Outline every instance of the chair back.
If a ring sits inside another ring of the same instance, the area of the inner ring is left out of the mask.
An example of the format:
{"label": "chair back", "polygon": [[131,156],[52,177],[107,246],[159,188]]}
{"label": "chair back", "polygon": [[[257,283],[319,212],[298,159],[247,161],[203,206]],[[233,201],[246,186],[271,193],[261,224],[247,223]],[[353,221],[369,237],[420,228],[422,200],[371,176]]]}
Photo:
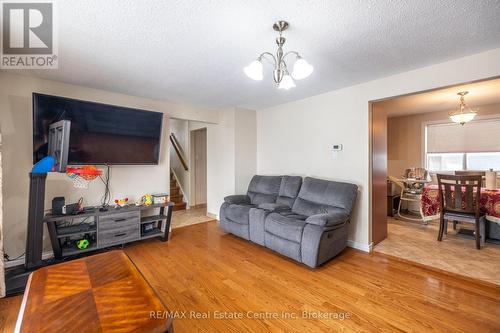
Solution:
{"label": "chair back", "polygon": [[455,171],[455,175],[468,176],[475,176],[479,175],[483,177],[485,177],[486,173],[485,171]]}
{"label": "chair back", "polygon": [[453,175],[437,174],[439,194],[441,200],[441,213],[443,214],[447,212],[454,213],[474,215],[479,218],[480,210],[480,198],[482,182],[482,175]]}
{"label": "chair back", "polygon": [[484,180],[486,173],[485,171],[455,171],[455,175],[466,176],[481,176],[483,179]]}

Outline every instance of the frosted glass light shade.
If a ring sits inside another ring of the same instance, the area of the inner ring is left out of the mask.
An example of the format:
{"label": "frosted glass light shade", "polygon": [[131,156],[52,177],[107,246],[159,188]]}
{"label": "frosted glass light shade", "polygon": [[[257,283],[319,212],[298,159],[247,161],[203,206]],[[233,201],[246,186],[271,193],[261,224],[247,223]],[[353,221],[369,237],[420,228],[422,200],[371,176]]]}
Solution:
{"label": "frosted glass light shade", "polygon": [[278,90],[279,89],[289,90],[291,88],[296,87],[296,86],[292,78],[289,74],[285,74],[287,75],[284,75],[278,86]]}
{"label": "frosted glass light shade", "polygon": [[263,79],[263,67],[262,62],[258,60],[254,60],[254,61],[244,68],[244,73],[250,78],[254,80],[259,81]]}
{"label": "frosted glass light shade", "polygon": [[464,113],[461,113],[451,114],[450,117],[453,122],[458,123],[462,125],[474,119],[476,115],[476,112],[468,112]]}
{"label": "frosted glass light shade", "polygon": [[292,73],[292,77],[297,80],[303,79],[307,77],[312,73],[314,69],[313,66],[308,63],[305,59],[301,58],[299,58],[294,64],[293,70]]}

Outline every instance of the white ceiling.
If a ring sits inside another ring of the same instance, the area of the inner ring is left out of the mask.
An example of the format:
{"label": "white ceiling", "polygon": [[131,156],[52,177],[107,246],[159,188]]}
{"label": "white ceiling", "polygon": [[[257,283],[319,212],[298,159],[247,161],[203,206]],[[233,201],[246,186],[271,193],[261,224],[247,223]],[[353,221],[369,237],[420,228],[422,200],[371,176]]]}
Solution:
{"label": "white ceiling", "polygon": [[389,117],[406,116],[406,115],[458,109],[459,103],[459,97],[457,93],[463,91],[469,91],[465,98],[466,105],[471,108],[480,110],[479,106],[486,105],[496,104],[500,103],[500,78],[490,80],[461,85],[432,91],[394,98],[379,102],[377,102],[378,106],[383,107]]}
{"label": "white ceiling", "polygon": [[[500,0],[424,0],[414,1],[364,0],[251,0],[199,0],[149,0],[58,0],[59,70],[30,71],[25,74],[86,86],[140,96],[184,102],[212,108],[231,106],[258,108],[270,106],[443,61],[500,47]],[[285,19],[290,22],[285,49],[298,51],[316,68],[312,76],[297,83],[297,87],[288,91],[277,90],[273,85],[270,67],[266,67],[265,78],[262,82],[251,81],[242,73],[242,68],[264,51],[275,52],[275,33],[271,26],[277,19]]]}

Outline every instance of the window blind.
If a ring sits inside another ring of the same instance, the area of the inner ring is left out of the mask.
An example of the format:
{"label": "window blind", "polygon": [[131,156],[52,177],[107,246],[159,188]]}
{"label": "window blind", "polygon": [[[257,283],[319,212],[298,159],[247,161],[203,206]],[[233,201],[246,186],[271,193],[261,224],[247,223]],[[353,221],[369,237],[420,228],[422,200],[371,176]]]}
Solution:
{"label": "window blind", "polygon": [[426,126],[427,153],[443,153],[466,152],[500,152],[500,118],[498,119],[478,120],[467,123],[463,126],[456,124],[434,124]]}

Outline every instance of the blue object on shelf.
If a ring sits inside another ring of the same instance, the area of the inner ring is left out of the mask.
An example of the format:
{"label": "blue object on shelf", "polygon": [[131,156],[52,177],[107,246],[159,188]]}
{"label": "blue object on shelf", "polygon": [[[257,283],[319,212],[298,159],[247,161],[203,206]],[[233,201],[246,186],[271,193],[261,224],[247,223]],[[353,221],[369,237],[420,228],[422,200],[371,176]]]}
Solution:
{"label": "blue object on shelf", "polygon": [[55,160],[53,156],[48,156],[42,159],[33,166],[32,171],[33,174],[41,174],[51,172],[53,169],[55,164]]}

